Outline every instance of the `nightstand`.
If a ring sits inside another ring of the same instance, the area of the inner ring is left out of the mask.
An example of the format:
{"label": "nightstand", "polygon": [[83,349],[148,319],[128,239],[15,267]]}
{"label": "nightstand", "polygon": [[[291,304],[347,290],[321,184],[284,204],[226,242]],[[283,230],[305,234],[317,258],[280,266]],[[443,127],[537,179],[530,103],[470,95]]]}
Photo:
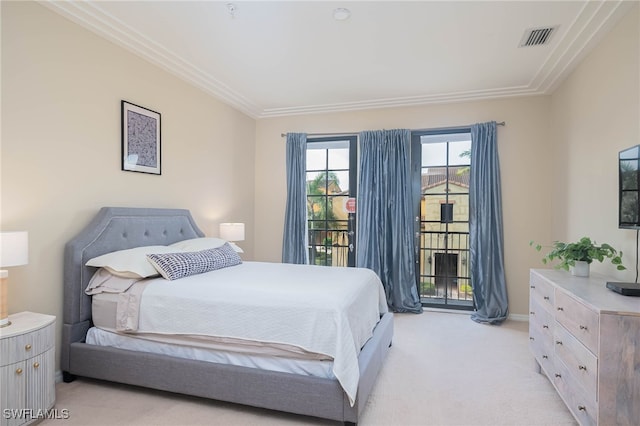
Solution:
{"label": "nightstand", "polygon": [[55,316],[28,312],[24,312],[8,316],[12,325],[0,329],[0,426],[16,426],[28,424],[40,419],[45,415],[45,411],[53,407],[55,399]]}

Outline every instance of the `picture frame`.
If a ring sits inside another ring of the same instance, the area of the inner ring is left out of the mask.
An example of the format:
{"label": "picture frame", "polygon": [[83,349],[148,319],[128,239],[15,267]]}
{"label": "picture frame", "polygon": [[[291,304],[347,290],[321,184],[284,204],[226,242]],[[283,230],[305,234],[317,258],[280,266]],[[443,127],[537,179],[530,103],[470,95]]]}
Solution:
{"label": "picture frame", "polygon": [[160,113],[124,100],[121,100],[121,129],[122,151],[122,170],[161,175],[161,117]]}

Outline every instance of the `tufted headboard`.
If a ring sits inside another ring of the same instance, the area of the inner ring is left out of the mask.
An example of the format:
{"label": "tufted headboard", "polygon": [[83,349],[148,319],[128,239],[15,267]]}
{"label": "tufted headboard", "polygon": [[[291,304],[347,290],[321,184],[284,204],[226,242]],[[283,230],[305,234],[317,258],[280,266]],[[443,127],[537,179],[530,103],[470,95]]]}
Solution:
{"label": "tufted headboard", "polygon": [[96,268],[84,266],[89,259],[113,251],[148,245],[167,245],[182,240],[204,236],[203,232],[199,229],[188,210],[180,209],[134,208],[103,207],[89,224],[74,238],[66,244],[64,255],[64,296],[62,354],[63,371],[68,359],[68,345],[74,342],[83,341],[87,331],[91,324],[91,297],[86,295],[84,291]]}

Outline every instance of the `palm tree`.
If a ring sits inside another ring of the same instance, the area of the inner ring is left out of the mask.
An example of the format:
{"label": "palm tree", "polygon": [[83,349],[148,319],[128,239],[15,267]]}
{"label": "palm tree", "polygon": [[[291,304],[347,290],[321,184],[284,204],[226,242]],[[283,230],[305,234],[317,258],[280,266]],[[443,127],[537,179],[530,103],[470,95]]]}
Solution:
{"label": "palm tree", "polygon": [[330,190],[333,193],[332,188],[339,188],[339,180],[335,172],[319,173],[313,180],[307,183],[307,200],[308,204],[307,208],[308,220],[325,220],[332,221],[336,219],[333,209],[333,201],[332,197],[326,197]]}

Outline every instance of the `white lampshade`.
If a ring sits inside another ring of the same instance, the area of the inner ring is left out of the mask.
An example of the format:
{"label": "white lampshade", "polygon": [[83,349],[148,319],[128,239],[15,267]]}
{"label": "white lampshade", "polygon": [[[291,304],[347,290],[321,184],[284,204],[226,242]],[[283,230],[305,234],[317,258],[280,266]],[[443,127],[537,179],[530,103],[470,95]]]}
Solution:
{"label": "white lampshade", "polygon": [[28,264],[28,232],[24,231],[19,232],[4,232],[0,233],[0,267],[8,267],[24,265]]}
{"label": "white lampshade", "polygon": [[245,238],[245,223],[221,223],[219,227],[219,233],[221,238],[228,241],[243,241]]}

